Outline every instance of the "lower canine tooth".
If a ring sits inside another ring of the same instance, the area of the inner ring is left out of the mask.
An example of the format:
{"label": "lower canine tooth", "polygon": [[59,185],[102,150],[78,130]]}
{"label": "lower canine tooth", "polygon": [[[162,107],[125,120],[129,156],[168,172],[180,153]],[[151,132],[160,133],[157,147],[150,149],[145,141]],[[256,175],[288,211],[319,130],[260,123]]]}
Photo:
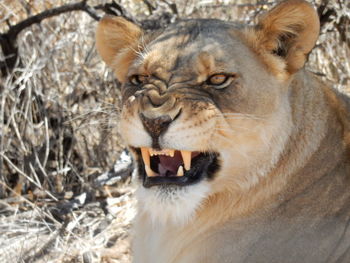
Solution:
{"label": "lower canine tooth", "polygon": [[177,172],[177,176],[183,176],[184,174],[183,166],[180,165]]}
{"label": "lower canine tooth", "polygon": [[187,171],[190,170],[191,166],[191,151],[181,151],[182,158],[184,163],[184,167]]}
{"label": "lower canine tooth", "polygon": [[149,166],[145,165],[145,168],[147,176],[150,177],[156,176],[156,173],[154,172],[153,171]]}

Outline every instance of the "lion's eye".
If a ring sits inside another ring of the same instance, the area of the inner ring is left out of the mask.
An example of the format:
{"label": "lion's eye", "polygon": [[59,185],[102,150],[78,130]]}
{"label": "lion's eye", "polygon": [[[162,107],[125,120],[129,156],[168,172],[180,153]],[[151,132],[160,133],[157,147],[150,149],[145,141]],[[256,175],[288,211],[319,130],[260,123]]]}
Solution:
{"label": "lion's eye", "polygon": [[130,83],[132,83],[134,85],[139,85],[145,83],[145,82],[147,78],[145,75],[132,75],[129,79]]}
{"label": "lion's eye", "polygon": [[215,87],[216,88],[223,88],[227,86],[232,78],[232,76],[231,75],[221,74],[213,74],[215,75],[211,75],[207,80],[207,84]]}

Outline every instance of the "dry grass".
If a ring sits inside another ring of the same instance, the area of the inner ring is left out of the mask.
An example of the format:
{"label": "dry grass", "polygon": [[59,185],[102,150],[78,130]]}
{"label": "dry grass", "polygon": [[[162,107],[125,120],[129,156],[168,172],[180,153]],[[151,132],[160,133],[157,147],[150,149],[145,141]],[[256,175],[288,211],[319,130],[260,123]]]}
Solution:
{"label": "dry grass", "polygon": [[[97,23],[84,12],[72,12],[48,19],[23,31],[18,38],[20,62],[11,75],[1,78],[0,86],[0,262],[130,262],[128,232],[134,212],[133,187],[128,176],[133,168],[128,160],[114,167],[123,148],[117,130],[120,105],[120,94],[119,85],[97,55],[94,45],[94,29]],[[252,5],[256,1],[196,0],[177,0],[177,15],[167,1],[148,1],[153,6],[148,6],[142,1],[122,0],[121,5],[146,26],[151,28],[156,18],[162,25],[184,17],[209,17],[248,22],[258,13],[268,8],[273,1],[259,1],[262,5]],[[334,22],[325,24],[319,41],[309,60],[307,67],[331,82],[338,89],[350,92],[350,36],[347,30],[345,42],[336,28],[336,23],[342,16],[350,18],[350,8],[346,0],[341,7],[337,0],[329,4],[335,11]],[[56,1],[0,1],[0,32],[8,30],[8,23],[15,24],[29,16],[67,2],[66,0]],[[91,1],[91,5],[107,2]],[[317,0],[316,4],[320,5],[322,0]]]}

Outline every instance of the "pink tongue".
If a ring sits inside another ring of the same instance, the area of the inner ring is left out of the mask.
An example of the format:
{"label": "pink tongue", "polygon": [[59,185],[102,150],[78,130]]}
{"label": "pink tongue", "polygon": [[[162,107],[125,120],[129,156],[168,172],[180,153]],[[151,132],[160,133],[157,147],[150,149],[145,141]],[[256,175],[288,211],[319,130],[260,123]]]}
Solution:
{"label": "pink tongue", "polygon": [[173,157],[162,155],[159,156],[160,163],[159,164],[159,171],[162,176],[163,172],[165,176],[166,171],[170,171],[174,173],[176,175],[178,168],[183,162],[181,154],[179,151],[176,151]]}

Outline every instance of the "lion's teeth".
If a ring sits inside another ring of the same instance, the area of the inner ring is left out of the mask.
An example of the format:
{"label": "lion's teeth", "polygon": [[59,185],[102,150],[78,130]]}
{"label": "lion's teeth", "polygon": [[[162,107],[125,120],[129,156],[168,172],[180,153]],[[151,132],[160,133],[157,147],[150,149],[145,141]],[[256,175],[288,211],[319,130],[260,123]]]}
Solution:
{"label": "lion's teeth", "polygon": [[148,148],[150,156],[166,155],[167,156],[174,157],[175,151],[176,150],[170,149],[157,150],[150,148]]}
{"label": "lion's teeth", "polygon": [[184,172],[183,167],[184,166],[180,165],[177,172],[177,176],[181,176],[180,177],[184,175]]}
{"label": "lion's teeth", "polygon": [[145,168],[147,176],[150,177],[156,176],[156,173],[154,172],[153,171],[148,165],[145,165]]}
{"label": "lion's teeth", "polygon": [[[145,169],[148,177],[150,177],[158,175],[150,168],[150,157],[153,156],[163,155],[167,156],[174,157],[175,153],[175,149],[169,149],[157,150],[150,148],[145,147],[141,147],[141,153],[143,161],[145,165]],[[184,169],[187,171],[191,169],[191,159],[192,155],[191,151],[183,151],[185,150],[181,151],[181,154],[183,161],[184,166],[180,165],[177,172],[177,176],[184,176]]]}
{"label": "lion's teeth", "polygon": [[143,161],[145,165],[150,166],[150,153],[148,149],[149,148],[141,147],[141,152]]}
{"label": "lion's teeth", "polygon": [[190,170],[191,166],[191,151],[181,151],[182,159],[183,157],[184,167],[187,171]]}

